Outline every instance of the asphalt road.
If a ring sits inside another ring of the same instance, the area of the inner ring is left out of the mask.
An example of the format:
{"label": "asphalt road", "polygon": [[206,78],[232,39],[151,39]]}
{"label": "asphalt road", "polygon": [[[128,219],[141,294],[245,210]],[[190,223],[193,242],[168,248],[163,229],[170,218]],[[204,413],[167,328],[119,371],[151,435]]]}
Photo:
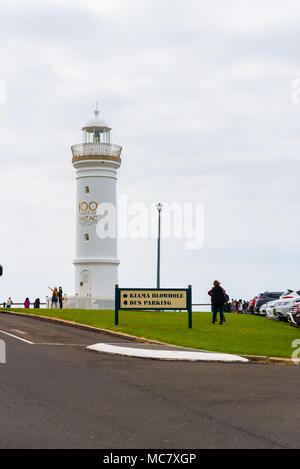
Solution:
{"label": "asphalt road", "polygon": [[7,349],[7,364],[0,364],[0,448],[147,448],[299,448],[300,408],[299,403],[300,367],[288,365],[169,362],[122,357],[88,351],[84,347],[98,342],[115,343],[126,342],[120,338],[32,319],[0,314],[0,330],[34,343],[29,344],[0,332],[0,339],[5,340]]}

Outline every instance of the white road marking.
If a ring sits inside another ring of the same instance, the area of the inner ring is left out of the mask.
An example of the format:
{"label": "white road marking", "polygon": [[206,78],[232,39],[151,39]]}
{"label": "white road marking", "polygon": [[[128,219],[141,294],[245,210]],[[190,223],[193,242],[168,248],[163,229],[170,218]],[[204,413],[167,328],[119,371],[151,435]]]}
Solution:
{"label": "white road marking", "polygon": [[143,358],[161,359],[170,360],[200,361],[236,362],[242,362],[247,363],[249,359],[235,355],[220,353],[196,351],[174,350],[162,350],[140,349],[127,347],[115,346],[104,343],[99,343],[87,347],[87,349],[102,352],[127,356]]}
{"label": "white road marking", "polygon": [[27,335],[27,332],[25,332],[21,330],[17,329],[11,329],[11,331],[15,332],[20,334]]}
{"label": "white road marking", "polygon": [[87,345],[85,344],[77,344],[61,343],[35,343],[32,345],[45,345],[62,346],[76,346],[87,347]]}
{"label": "white road marking", "polygon": [[29,344],[34,344],[34,343],[30,341],[25,339],[12,334],[4,331],[0,330],[0,333],[2,333],[12,337],[19,340]]}

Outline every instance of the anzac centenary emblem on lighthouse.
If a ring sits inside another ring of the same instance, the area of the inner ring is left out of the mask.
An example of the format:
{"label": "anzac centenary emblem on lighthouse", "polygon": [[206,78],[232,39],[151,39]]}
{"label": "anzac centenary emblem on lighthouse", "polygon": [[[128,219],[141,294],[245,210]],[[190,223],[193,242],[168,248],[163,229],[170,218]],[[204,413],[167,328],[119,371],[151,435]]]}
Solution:
{"label": "anzac centenary emblem on lighthouse", "polygon": [[94,201],[88,202],[83,201],[79,203],[79,223],[82,225],[92,224],[96,224],[98,219],[97,220],[97,215],[98,203]]}

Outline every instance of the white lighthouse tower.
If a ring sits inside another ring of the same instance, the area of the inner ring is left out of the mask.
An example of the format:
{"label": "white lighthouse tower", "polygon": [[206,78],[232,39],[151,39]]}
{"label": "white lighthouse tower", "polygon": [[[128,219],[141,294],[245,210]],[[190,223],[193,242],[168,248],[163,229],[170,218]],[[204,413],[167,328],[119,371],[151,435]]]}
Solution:
{"label": "white lighthouse tower", "polygon": [[76,218],[76,257],[73,262],[75,267],[75,293],[83,305],[84,299],[88,299],[89,303],[95,307],[114,307],[114,289],[118,279],[117,237],[103,239],[98,236],[96,229],[99,218],[97,211],[101,204],[108,203],[116,207],[116,195],[117,171],[121,163],[120,155],[122,150],[121,146],[110,143],[110,134],[111,128],[99,116],[97,105],[93,118],[86,123],[82,129],[83,133],[83,143],[77,144],[71,147],[73,157],[72,163],[76,171],[77,195]]}

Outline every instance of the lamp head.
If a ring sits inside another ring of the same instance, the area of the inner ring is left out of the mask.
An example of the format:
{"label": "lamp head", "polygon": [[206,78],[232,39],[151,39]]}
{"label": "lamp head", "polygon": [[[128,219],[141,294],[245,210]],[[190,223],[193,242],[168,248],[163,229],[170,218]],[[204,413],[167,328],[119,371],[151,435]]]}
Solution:
{"label": "lamp head", "polygon": [[160,211],[161,213],[161,211],[163,207],[164,206],[160,203],[159,202],[156,206],[156,207],[159,213]]}

